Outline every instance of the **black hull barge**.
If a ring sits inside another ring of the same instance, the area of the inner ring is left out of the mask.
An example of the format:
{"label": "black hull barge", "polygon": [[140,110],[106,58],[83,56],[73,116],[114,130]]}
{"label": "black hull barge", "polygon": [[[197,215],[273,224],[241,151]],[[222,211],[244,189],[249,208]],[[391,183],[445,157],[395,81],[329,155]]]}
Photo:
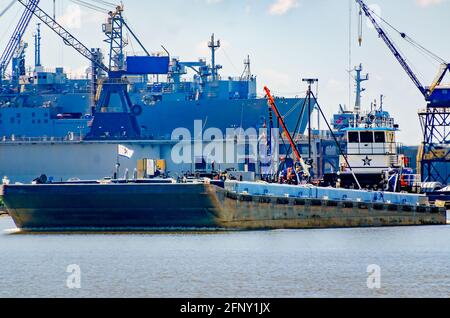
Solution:
{"label": "black hull barge", "polygon": [[221,185],[209,184],[194,184],[158,183],[145,184],[131,183],[110,183],[35,185],[5,185],[2,189],[4,201],[8,212],[18,228],[24,231],[134,231],[187,230],[251,230],[362,227],[426,225],[446,225],[446,210],[430,205],[424,196],[323,188],[236,182],[227,182]]}

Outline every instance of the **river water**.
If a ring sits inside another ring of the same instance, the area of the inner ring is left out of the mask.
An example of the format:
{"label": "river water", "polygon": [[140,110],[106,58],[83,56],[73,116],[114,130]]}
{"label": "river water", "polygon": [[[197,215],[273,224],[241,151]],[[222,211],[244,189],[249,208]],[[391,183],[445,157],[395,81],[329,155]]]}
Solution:
{"label": "river water", "polygon": [[[387,297],[450,297],[450,226],[314,230],[296,230],[220,233],[86,234],[19,234],[10,217],[0,217],[0,297],[209,297]],[[368,274],[369,265],[376,265],[377,270]],[[368,288],[368,280],[373,283]]]}

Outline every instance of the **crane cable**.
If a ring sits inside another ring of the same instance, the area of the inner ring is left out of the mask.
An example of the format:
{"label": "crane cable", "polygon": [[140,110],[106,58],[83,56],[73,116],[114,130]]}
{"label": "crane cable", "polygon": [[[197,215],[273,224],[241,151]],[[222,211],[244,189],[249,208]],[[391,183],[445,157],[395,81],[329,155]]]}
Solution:
{"label": "crane cable", "polygon": [[386,20],[383,18],[373,10],[369,8],[368,9],[368,10],[384,23],[396,32],[405,40],[413,46],[427,54],[431,57],[437,61],[442,64],[447,64],[447,62],[442,58],[436,54],[432,52],[414,40],[405,33],[399,30]]}
{"label": "crane cable", "polygon": [[4,9],[4,10],[0,12],[0,17],[1,17],[14,5],[16,1],[14,0]]}
{"label": "crane cable", "polygon": [[117,7],[117,4],[114,4],[114,3],[102,0],[92,0],[95,2],[108,6]]}
{"label": "crane cable", "polygon": [[88,1],[78,0],[69,0],[74,3],[98,12],[103,13],[110,11],[110,8],[101,7],[101,6],[90,3],[86,2]]}
{"label": "crane cable", "polygon": [[10,22],[8,23],[8,27],[4,28],[3,32],[0,35],[0,40],[3,40],[6,36],[11,30],[14,26],[13,20],[14,22],[18,17],[19,16],[21,11],[19,7],[16,12],[13,17],[12,17]]}
{"label": "crane cable", "polygon": [[[404,33],[399,30],[386,20],[383,18],[372,9],[368,7],[366,8],[382,22],[385,24],[395,32],[399,34],[402,38],[413,46],[417,48],[419,53],[427,59],[427,62],[432,62],[428,59],[430,58],[442,65],[443,64],[447,65],[444,59],[441,58],[415,41]],[[412,68],[415,73],[419,75],[422,79],[425,78],[424,74],[410,61],[408,61],[409,66]],[[397,49],[404,58],[407,62],[406,55],[402,51],[397,45]],[[389,33],[385,30],[384,31],[389,37]],[[362,13],[362,8],[361,11]]]}
{"label": "crane cable", "polygon": [[69,0],[73,3],[92,10],[95,11],[103,13],[108,10],[99,9],[101,8],[94,6],[92,6],[89,4],[84,3],[78,0]]}

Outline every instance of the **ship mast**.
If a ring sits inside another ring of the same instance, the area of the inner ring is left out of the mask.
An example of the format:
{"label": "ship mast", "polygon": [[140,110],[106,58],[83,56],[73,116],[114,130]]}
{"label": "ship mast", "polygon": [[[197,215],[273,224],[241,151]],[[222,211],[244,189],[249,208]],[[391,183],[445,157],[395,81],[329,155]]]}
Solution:
{"label": "ship mast", "polygon": [[37,23],[37,27],[36,32],[34,35],[35,45],[35,68],[37,68],[41,67],[41,28],[40,30],[41,23]]}
{"label": "ship mast", "polygon": [[215,56],[216,50],[220,48],[221,44],[219,39],[216,43],[215,39],[215,35],[213,34],[212,33],[211,40],[208,44],[208,46],[211,50],[212,74],[211,72],[212,77],[212,81],[215,81],[217,78],[217,72],[218,68],[216,65],[215,60]]}
{"label": "ship mast", "polygon": [[356,66],[354,70],[356,73],[356,78],[355,76],[356,86],[356,97],[354,111],[357,114],[359,114],[361,110],[361,94],[366,90],[360,85],[364,82],[369,80],[369,76],[367,73],[364,78],[361,75],[363,68],[361,63],[357,68]]}

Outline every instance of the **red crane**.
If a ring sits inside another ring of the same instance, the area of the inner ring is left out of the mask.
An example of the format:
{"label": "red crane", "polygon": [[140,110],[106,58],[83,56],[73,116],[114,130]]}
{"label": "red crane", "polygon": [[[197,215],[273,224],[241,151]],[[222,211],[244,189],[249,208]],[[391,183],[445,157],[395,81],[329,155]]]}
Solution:
{"label": "red crane", "polygon": [[291,147],[297,160],[301,165],[306,176],[310,177],[309,167],[305,162],[299,152],[297,146],[292,137],[285,123],[283,118],[280,113],[275,103],[275,100],[272,95],[268,87],[264,87],[264,89],[267,95],[268,101],[268,103],[276,115],[281,126],[283,130],[287,137]]}

